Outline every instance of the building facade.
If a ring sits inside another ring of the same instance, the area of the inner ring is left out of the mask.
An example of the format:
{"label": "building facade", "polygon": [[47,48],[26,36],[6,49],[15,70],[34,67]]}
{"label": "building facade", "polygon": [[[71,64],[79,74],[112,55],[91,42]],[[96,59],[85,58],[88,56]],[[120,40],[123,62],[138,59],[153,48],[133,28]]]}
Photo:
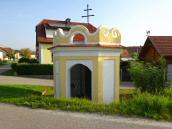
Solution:
{"label": "building facade", "polygon": [[[50,20],[46,19],[42,20],[36,27],[36,54],[37,58],[41,64],[51,64],[53,62],[52,59],[52,54],[50,50],[47,49],[51,47],[52,47],[53,43],[53,37],[54,31],[55,31],[59,28],[61,29],[66,33],[70,30],[72,26],[78,25],[82,25],[86,27],[89,31],[90,32],[94,32],[96,31],[96,27],[93,26],[93,25],[85,23],[74,22],[70,22],[70,19],[68,18],[64,21],[54,20]],[[76,37],[76,41],[79,38],[83,38],[78,35],[78,37]]]}
{"label": "building facade", "polygon": [[148,36],[143,47],[142,47],[141,51],[139,55],[140,59],[146,61],[158,61],[162,56],[166,60],[167,66],[167,79],[172,80],[172,36]]}
{"label": "building facade", "polygon": [[[54,75],[55,95],[57,97],[71,98],[72,97],[86,98],[98,103],[110,103],[114,101],[119,101],[120,66],[121,40],[121,36],[120,32],[116,29],[108,29],[107,27],[101,26],[95,32],[91,33],[89,31],[85,26],[80,25],[71,27],[70,31],[66,33],[61,29],[58,29],[55,33],[53,41],[53,47],[50,49],[53,53]],[[76,41],[76,37],[79,35],[81,38]]]}

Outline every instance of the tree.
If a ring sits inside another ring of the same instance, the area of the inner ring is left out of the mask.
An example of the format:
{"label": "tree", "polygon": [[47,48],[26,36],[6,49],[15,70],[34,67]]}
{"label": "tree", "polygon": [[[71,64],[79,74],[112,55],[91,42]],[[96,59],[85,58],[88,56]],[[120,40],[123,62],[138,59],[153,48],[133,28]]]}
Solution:
{"label": "tree", "polygon": [[20,51],[22,57],[29,58],[30,58],[30,57],[32,53],[32,51],[28,48],[22,48]]}
{"label": "tree", "polygon": [[163,91],[163,90],[165,87],[165,75],[166,63],[164,59],[161,59],[157,62],[147,63],[143,62],[136,60],[138,61],[133,61],[130,63],[130,67],[129,69],[132,79],[133,80],[136,87],[137,88],[138,88],[143,92],[147,92],[154,93]]}
{"label": "tree", "polygon": [[9,60],[12,60],[13,59],[14,61],[15,57],[15,50],[14,50],[10,48],[8,48],[7,51],[6,57],[7,56]]}

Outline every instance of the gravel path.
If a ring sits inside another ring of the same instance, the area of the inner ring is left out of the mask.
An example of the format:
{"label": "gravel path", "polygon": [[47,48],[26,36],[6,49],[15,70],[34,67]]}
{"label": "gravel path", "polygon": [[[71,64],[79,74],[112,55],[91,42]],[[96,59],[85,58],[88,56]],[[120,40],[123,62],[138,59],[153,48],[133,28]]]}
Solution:
{"label": "gravel path", "polygon": [[69,112],[55,111],[36,109],[32,109],[21,107],[17,107],[12,105],[0,104],[0,128],[3,129],[172,129],[172,123],[168,122],[159,122],[151,120],[134,118],[115,117],[109,116],[102,116],[94,114],[89,114],[75,113]]}

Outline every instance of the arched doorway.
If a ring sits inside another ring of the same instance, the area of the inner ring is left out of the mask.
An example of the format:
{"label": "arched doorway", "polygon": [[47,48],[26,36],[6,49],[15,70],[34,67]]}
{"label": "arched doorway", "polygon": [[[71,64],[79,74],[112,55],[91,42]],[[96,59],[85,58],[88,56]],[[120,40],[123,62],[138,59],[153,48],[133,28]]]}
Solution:
{"label": "arched doorway", "polygon": [[90,99],[91,99],[92,95],[91,97],[91,80],[92,82],[91,78],[92,74],[91,76],[91,70],[87,67],[81,64],[77,64],[73,66],[70,70],[70,78],[71,82],[70,80],[71,97],[85,98]]}

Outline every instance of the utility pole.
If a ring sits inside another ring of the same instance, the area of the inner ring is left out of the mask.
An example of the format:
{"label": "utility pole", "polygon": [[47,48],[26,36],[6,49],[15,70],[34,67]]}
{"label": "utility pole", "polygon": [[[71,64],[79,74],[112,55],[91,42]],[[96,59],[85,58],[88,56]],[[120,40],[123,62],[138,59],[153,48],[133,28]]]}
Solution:
{"label": "utility pole", "polygon": [[89,8],[89,5],[87,3],[87,9],[85,9],[83,10],[87,12],[87,15],[83,16],[82,17],[82,18],[86,17],[87,18],[87,22],[89,25],[89,17],[94,16],[96,15],[90,15],[89,12],[90,11],[93,9]]}

